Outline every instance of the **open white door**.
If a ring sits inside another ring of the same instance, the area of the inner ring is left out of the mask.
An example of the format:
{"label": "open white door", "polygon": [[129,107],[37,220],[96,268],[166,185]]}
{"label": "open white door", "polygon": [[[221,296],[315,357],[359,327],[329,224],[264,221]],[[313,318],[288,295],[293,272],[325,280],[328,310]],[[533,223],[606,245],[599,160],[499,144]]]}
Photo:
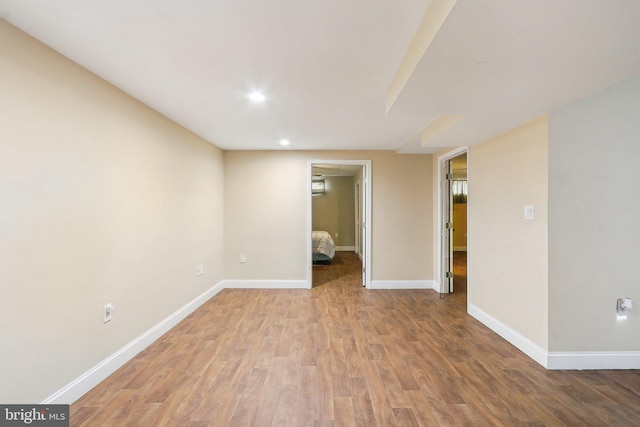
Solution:
{"label": "open white door", "polygon": [[453,201],[451,188],[452,182],[452,169],[451,165],[452,161],[449,159],[443,162],[443,170],[441,194],[442,194],[442,216],[441,231],[442,247],[441,251],[442,255],[442,293],[448,293],[453,292],[453,235],[454,231],[453,224]]}
{"label": "open white door", "polygon": [[[468,147],[459,147],[438,157],[438,226],[437,230],[438,234],[437,239],[437,261],[435,265],[439,271],[435,274],[439,281],[440,294],[454,292],[454,287],[454,195],[453,189],[454,173],[461,173],[460,162],[463,155],[464,157],[464,175],[466,180],[466,154],[468,151]],[[457,161],[457,170],[453,165]]]}
{"label": "open white door", "polygon": [[[368,286],[367,273],[368,264],[364,261],[369,258],[368,257],[366,252],[367,248],[367,234],[368,222],[369,218],[366,214],[367,210],[365,209],[361,225],[361,233],[362,245],[361,249],[362,257],[362,285],[366,287]],[[367,176],[368,172],[367,167],[363,167],[362,195],[363,205],[366,206],[367,204]]]}

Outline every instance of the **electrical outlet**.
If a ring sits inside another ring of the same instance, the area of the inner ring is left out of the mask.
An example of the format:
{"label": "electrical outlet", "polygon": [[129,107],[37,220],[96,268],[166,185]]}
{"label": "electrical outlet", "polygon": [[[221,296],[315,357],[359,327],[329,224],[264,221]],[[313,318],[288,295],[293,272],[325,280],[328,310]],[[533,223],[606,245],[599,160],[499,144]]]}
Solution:
{"label": "electrical outlet", "polygon": [[339,237],[339,233],[337,231],[335,234],[335,238],[338,238]]}
{"label": "electrical outlet", "polygon": [[114,308],[113,304],[109,303],[109,304],[104,305],[104,309],[103,313],[104,323],[106,323],[112,320],[112,314],[114,310]]}
{"label": "electrical outlet", "polygon": [[244,254],[240,254],[240,263],[246,263],[246,255]]}
{"label": "electrical outlet", "polygon": [[196,276],[202,276],[204,273],[204,268],[203,264],[198,264],[196,267]]}

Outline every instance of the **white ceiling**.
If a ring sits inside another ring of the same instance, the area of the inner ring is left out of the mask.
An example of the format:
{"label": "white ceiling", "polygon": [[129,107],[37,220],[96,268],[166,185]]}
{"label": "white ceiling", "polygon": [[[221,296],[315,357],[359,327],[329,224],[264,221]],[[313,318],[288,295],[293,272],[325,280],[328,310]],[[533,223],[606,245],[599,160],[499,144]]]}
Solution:
{"label": "white ceiling", "polygon": [[[429,4],[429,0],[185,0],[0,0],[0,16],[178,123],[224,149],[282,149],[277,142],[284,137],[292,141],[288,149],[386,149],[425,154],[446,146],[471,145],[640,72],[640,0],[459,0],[387,114],[385,96]],[[464,118],[427,141],[421,142],[420,132],[443,115],[459,115]],[[262,105],[252,105],[246,98],[249,91],[264,90],[268,100]]]}

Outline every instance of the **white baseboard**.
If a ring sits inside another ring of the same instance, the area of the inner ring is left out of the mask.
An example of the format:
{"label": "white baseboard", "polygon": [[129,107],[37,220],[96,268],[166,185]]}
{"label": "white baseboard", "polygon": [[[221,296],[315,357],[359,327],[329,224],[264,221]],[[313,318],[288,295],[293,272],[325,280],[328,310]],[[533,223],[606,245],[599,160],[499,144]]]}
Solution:
{"label": "white baseboard", "polygon": [[[225,288],[298,289],[308,289],[308,282],[301,280],[223,280],[161,321],[153,327],[80,376],[44,400],[41,404],[71,404],[93,388],[180,322],[204,303]],[[547,369],[640,369],[640,351],[601,352],[548,352],[539,346],[482,310],[472,304],[468,304],[468,313],[508,341]],[[373,280],[370,289],[431,289],[439,291],[438,283],[431,280],[401,280],[389,281]]]}
{"label": "white baseboard", "polygon": [[547,351],[543,348],[484,311],[472,304],[468,304],[467,309],[468,314],[475,318],[509,342],[528,356],[535,361],[546,368],[547,366]]}
{"label": "white baseboard", "polygon": [[80,376],[44,400],[41,404],[70,404],[74,402],[97,385],[180,322],[204,303],[223,289],[222,282],[220,282],[158,323],[150,329]]}
{"label": "white baseboard", "polygon": [[433,281],[433,288],[436,292],[441,293],[442,293],[442,291],[440,283],[437,281]]}
{"label": "white baseboard", "polygon": [[614,351],[610,352],[549,352],[547,368],[551,370],[586,370],[609,369],[640,369],[640,351]]}
{"label": "white baseboard", "polygon": [[355,246],[336,246],[335,249],[335,251],[346,251],[355,252]]}
{"label": "white baseboard", "polygon": [[225,288],[263,288],[268,289],[289,288],[293,289],[300,288],[306,289],[309,287],[307,281],[289,280],[225,280],[220,282],[158,323],[150,329],[74,380],[44,400],[41,404],[71,404],[93,388],[180,322],[204,303]]}
{"label": "white baseboard", "polygon": [[467,246],[454,246],[453,250],[456,251],[467,251]]}
{"label": "white baseboard", "polygon": [[495,332],[542,366],[550,370],[574,370],[629,369],[640,369],[640,351],[573,352],[549,352],[476,306],[468,304],[468,313]]}
{"label": "white baseboard", "polygon": [[309,285],[307,281],[303,280],[224,280],[222,283],[223,288],[236,288],[243,289],[241,288],[254,289],[308,289]]}
{"label": "white baseboard", "polygon": [[385,280],[372,280],[370,285],[370,289],[424,289],[436,290],[437,283],[431,280],[395,280],[391,281]]}

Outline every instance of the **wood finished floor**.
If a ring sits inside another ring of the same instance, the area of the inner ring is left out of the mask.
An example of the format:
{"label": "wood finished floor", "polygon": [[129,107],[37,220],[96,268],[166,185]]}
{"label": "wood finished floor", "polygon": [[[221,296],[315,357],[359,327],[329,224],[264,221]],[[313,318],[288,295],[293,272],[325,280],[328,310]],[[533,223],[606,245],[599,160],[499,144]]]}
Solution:
{"label": "wood finished floor", "polygon": [[218,294],[172,330],[71,406],[71,426],[324,426],[640,426],[640,371],[547,371],[465,313],[466,293],[460,292],[440,298],[434,291],[417,290],[373,291],[362,288],[358,261],[353,254],[339,253],[333,266],[314,268],[314,288],[310,290],[265,290],[227,289]]}

